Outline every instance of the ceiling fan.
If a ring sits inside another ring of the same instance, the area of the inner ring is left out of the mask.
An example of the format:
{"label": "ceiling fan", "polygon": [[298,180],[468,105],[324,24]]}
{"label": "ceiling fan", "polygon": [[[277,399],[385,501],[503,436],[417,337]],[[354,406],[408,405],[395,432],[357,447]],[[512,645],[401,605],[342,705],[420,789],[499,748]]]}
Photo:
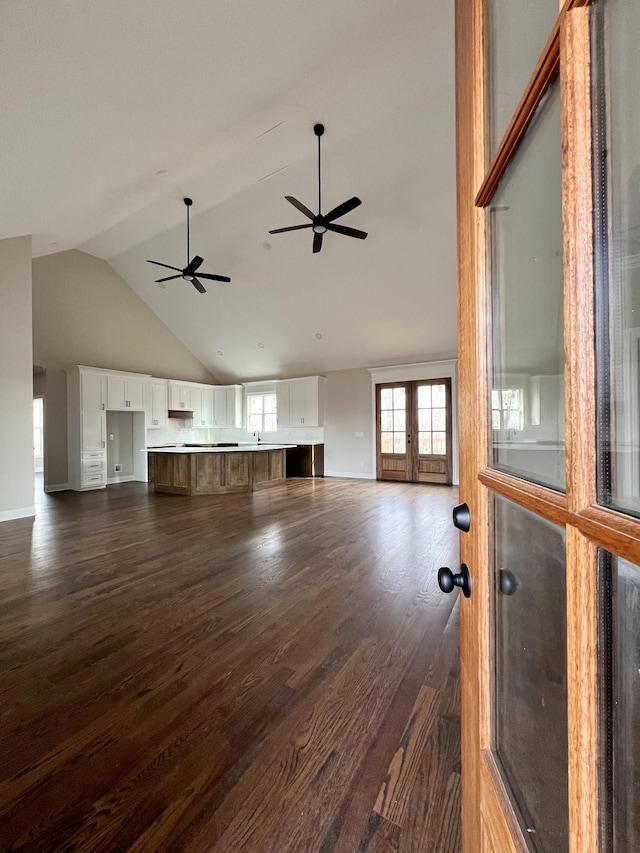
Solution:
{"label": "ceiling fan", "polygon": [[325,129],[322,124],[315,124],[314,132],[318,138],[318,213],[315,214],[293,196],[284,196],[290,203],[311,220],[309,223],[271,230],[270,234],[281,233],[296,230],[311,228],[314,234],[313,245],[313,254],[321,251],[324,234],[329,231],[360,239],[365,239],[368,233],[356,229],[336,224],[333,221],[354,209],[362,203],[359,198],[354,197],[344,202],[326,214],[322,214],[321,209],[321,144],[320,139]]}
{"label": "ceiling fan", "polygon": [[229,282],[232,280],[228,277],[207,273],[199,273],[197,278],[195,274],[203,262],[203,258],[196,254],[190,261],[190,240],[189,217],[189,208],[193,203],[192,199],[184,197],[184,203],[187,209],[187,265],[182,269],[156,261],[151,260],[147,260],[147,262],[177,271],[178,274],[169,276],[156,280],[156,283],[162,283],[171,280],[181,278],[192,283],[195,288],[201,293],[206,293],[206,290],[199,280],[199,278],[224,282]]}

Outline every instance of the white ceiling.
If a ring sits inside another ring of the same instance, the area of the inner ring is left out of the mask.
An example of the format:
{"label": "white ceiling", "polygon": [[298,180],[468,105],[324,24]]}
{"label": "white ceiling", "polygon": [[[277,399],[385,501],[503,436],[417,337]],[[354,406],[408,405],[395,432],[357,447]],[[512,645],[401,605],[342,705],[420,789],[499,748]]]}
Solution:
{"label": "white ceiling", "polygon": [[[35,256],[77,248],[105,259],[212,372],[224,381],[310,373],[453,356],[456,349],[455,180],[453,0],[251,0],[111,0],[102,3],[79,0],[0,0],[0,148],[2,152],[0,238],[32,233]],[[323,121],[323,209],[328,209],[357,194],[364,203],[339,222],[370,232],[365,242],[328,233],[321,253],[312,255],[310,231],[269,236],[268,230],[306,221],[282,196],[292,194],[313,210],[317,205],[316,141],[312,125]],[[206,296],[179,279],[162,289],[153,281],[163,273],[145,262],[147,257],[180,267],[186,261],[184,195],[192,196],[191,251],[206,258],[202,270],[232,276],[231,284],[206,283]]]}

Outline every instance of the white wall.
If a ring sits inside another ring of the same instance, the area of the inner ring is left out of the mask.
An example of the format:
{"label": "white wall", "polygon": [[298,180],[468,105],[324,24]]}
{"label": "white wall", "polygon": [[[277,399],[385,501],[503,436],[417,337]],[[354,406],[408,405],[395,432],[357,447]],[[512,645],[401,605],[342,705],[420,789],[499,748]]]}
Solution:
{"label": "white wall", "polygon": [[371,378],[367,369],[353,369],[327,373],[325,385],[325,475],[330,476],[339,476],[365,478],[375,478],[375,465],[371,460],[376,458],[372,451],[375,447],[375,424],[371,410]]}
{"label": "white wall", "polygon": [[0,241],[0,505],[0,521],[34,515],[34,466],[32,437],[33,423],[33,373],[31,311],[32,303],[31,280],[31,238],[27,236]]}
{"label": "white wall", "polygon": [[65,487],[67,478],[66,400],[66,378],[64,367],[77,364],[151,374],[160,377],[210,383],[217,381],[186,347],[105,262],[83,252],[74,250],[33,259],[33,356],[36,363],[46,369],[45,390],[45,489]]}

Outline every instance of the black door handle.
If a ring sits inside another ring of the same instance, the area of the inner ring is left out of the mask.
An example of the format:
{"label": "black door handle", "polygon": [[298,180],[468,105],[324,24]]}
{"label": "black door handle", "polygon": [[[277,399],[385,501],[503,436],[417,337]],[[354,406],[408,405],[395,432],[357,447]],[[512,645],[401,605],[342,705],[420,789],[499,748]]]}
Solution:
{"label": "black door handle", "polygon": [[469,532],[470,528],[470,511],[468,506],[465,502],[453,508],[453,523],[456,528],[464,532]]}
{"label": "black door handle", "polygon": [[464,596],[469,599],[471,592],[471,576],[467,564],[462,563],[460,573],[456,575],[447,567],[441,567],[438,572],[438,582],[440,589],[445,593],[451,593],[455,587],[461,588]]}

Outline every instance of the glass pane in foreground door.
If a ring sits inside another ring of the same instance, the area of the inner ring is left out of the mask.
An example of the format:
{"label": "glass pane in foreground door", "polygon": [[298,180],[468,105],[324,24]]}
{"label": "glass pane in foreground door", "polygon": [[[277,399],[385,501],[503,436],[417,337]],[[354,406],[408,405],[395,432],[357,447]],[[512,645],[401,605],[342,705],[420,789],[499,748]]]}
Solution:
{"label": "glass pane in foreground door", "polygon": [[640,516],[640,146],[640,97],[640,53],[637,46],[640,33],[640,4],[635,0],[605,0],[597,3],[598,57],[595,73],[599,86],[595,89],[594,184],[596,195],[596,272],[599,337],[598,355],[600,426],[600,501],[606,505]]}
{"label": "glass pane in foreground door", "polygon": [[607,732],[603,740],[609,744],[607,790],[609,819],[608,836],[613,842],[613,853],[631,853],[640,850],[640,567],[602,551],[599,564],[607,573],[605,609],[608,613],[608,628],[601,644],[607,654],[603,669],[606,673],[604,689],[605,711],[607,718]]}
{"label": "glass pane in foreground door", "polygon": [[543,100],[520,146],[500,182],[490,204],[492,315],[492,383],[490,400],[493,444],[493,466],[505,472],[560,490],[565,488],[563,285],[563,243],[561,177],[561,142],[559,85],[556,81]]}
{"label": "glass pane in foreground door", "polygon": [[558,0],[490,0],[486,5],[489,35],[490,103],[491,126],[490,153],[494,154],[516,109],[520,98],[533,71],[558,14]]}
{"label": "glass pane in foreground door", "polygon": [[531,850],[537,853],[565,853],[568,849],[568,803],[565,534],[563,530],[505,499],[496,497],[494,504],[495,590],[496,743],[497,757]]}

